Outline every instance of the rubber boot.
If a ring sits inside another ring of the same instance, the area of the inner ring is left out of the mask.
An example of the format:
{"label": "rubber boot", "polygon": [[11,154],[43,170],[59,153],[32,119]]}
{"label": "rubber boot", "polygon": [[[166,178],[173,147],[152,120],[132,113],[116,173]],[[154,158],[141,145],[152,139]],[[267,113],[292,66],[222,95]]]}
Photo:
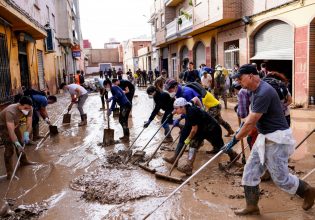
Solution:
{"label": "rubber boot", "polygon": [[79,126],[83,126],[87,125],[87,116],[88,115],[84,114],[82,115],[81,116],[81,122],[77,125]]}
{"label": "rubber boot", "polygon": [[39,125],[38,125],[34,127],[33,130],[33,141],[36,141],[40,139],[44,138],[44,136],[40,136],[39,131]]}
{"label": "rubber boot", "polygon": [[185,164],[182,165],[177,167],[177,169],[181,172],[185,173],[188,176],[192,175],[193,168],[193,164],[196,157],[197,149],[195,148],[190,148],[188,154],[188,158]]}
{"label": "rubber boot", "polygon": [[238,160],[239,159],[241,155],[239,155],[233,150],[231,150],[227,153],[230,159],[230,163],[231,162],[235,160]]}
{"label": "rubber boot", "polygon": [[304,201],[302,207],[305,210],[311,209],[314,204],[315,196],[315,187],[312,187],[307,183],[302,180],[299,180],[299,185],[296,194],[302,198],[304,199]]}
{"label": "rubber boot", "polygon": [[178,155],[175,153],[174,152],[173,156],[167,157],[163,157],[163,160],[171,164],[173,164],[175,161]]}
{"label": "rubber boot", "polygon": [[124,136],[120,137],[119,139],[123,142],[129,142],[129,134],[130,136],[129,132],[129,128],[123,128],[123,130]]}
{"label": "rubber boot", "polygon": [[256,186],[244,186],[245,196],[246,202],[246,206],[244,209],[236,210],[234,213],[237,215],[260,215],[260,211],[258,205],[260,190],[259,192],[259,187],[258,185]]}
{"label": "rubber boot", "polygon": [[24,166],[35,165],[38,163],[28,160],[25,153],[22,153],[22,155],[20,161],[20,166]]}
{"label": "rubber boot", "polygon": [[10,180],[12,176],[13,172],[12,158],[13,157],[9,158],[5,156],[4,158],[5,164],[7,175],[7,180]]}

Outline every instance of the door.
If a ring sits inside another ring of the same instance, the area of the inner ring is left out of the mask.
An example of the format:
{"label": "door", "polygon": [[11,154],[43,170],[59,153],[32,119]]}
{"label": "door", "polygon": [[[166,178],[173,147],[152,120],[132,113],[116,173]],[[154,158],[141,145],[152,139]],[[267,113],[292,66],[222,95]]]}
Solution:
{"label": "door", "polygon": [[19,42],[18,44],[19,54],[20,76],[21,74],[21,86],[26,88],[30,88],[31,87],[30,82],[29,68],[28,63],[28,59],[27,55],[26,50],[27,43],[25,42]]}
{"label": "door", "polygon": [[195,66],[196,70],[201,64],[205,64],[206,62],[206,56],[205,47],[202,42],[199,42],[196,47],[195,50]]}
{"label": "door", "polygon": [[43,56],[43,52],[41,50],[37,50],[37,54],[38,66],[38,78],[39,86],[39,90],[43,90],[45,89],[45,85],[44,70]]}

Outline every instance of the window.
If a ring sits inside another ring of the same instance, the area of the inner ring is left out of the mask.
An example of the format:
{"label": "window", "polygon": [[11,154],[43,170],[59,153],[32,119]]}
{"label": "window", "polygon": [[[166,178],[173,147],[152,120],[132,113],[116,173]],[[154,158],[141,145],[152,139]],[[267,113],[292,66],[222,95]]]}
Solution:
{"label": "window", "polygon": [[161,17],[161,27],[164,27],[165,25],[165,16],[162,12]]}
{"label": "window", "polygon": [[0,57],[0,102],[4,102],[8,100],[10,98],[11,92],[11,85],[10,68],[10,64],[8,50],[7,43],[7,39],[5,34],[0,33],[0,52],[1,50]]}
{"label": "window", "polygon": [[239,63],[239,40],[234,41],[226,42],[224,44],[224,64],[226,69],[231,70],[233,69],[234,65]]}

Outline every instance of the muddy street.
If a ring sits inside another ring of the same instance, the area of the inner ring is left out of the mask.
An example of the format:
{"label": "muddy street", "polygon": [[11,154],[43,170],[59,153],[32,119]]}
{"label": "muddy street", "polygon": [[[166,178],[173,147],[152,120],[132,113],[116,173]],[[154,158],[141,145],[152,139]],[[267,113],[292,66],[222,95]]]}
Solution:
{"label": "muddy street", "polygon": [[[60,96],[57,104],[48,107],[52,122],[56,121],[60,132],[57,136],[49,137],[38,146],[28,146],[26,151],[30,159],[39,163],[38,165],[20,168],[17,172],[18,179],[14,180],[8,196],[14,202],[14,209],[21,205],[43,204],[41,213],[35,213],[35,217],[46,220],[59,219],[141,219],[152,210],[173,190],[179,185],[173,183],[156,179],[154,175],[143,170],[136,165],[123,163],[117,153],[126,149],[125,145],[121,143],[108,147],[102,147],[103,131],[107,126],[106,111],[100,111],[101,103],[98,93],[91,93],[85,106],[85,110],[88,115],[88,126],[79,128],[80,115],[75,107],[71,110],[72,117],[70,125],[62,125],[60,117],[64,114],[69,97]],[[219,170],[217,162],[226,162],[228,157],[223,155],[200,174],[152,215],[149,219],[242,219],[234,215],[233,210],[242,207],[245,203],[243,189],[240,184],[241,178],[238,167],[231,168],[229,173]],[[265,219],[314,219],[315,213],[314,208],[306,212],[301,209],[302,200],[296,196],[292,197],[281,191],[270,181],[261,184],[261,197],[260,204],[262,215]],[[153,107],[153,101],[148,98],[144,90],[137,90],[133,105],[132,115],[129,119],[131,136],[130,142],[136,138],[143,128],[143,122],[147,120]],[[315,167],[315,133],[292,155],[290,164],[293,172],[302,177]],[[298,144],[315,126],[314,112],[299,110],[293,111],[292,126],[294,135]],[[160,150],[149,165],[158,171],[166,173],[171,166],[162,160],[162,156],[172,154],[172,149],[165,148],[170,145],[164,145],[164,150]],[[142,134],[135,144],[136,149],[142,148],[160,126],[159,117]],[[206,141],[204,146],[199,150],[194,171],[212,157],[207,151],[213,149]],[[0,147],[0,197],[4,196],[8,183],[5,179],[4,161],[2,157],[4,149]],[[238,126],[238,122],[231,103],[229,103],[229,110],[223,110],[223,116],[232,126],[235,131]],[[148,158],[158,145],[164,136],[162,128],[147,148],[145,158]],[[110,127],[115,130],[115,140],[122,136],[122,130],[117,118],[110,116]],[[310,184],[315,185],[315,173],[306,179]],[[41,124],[41,131],[44,135],[48,130],[47,125]],[[178,135],[180,129],[176,128],[172,132],[173,138]],[[180,177],[182,174],[175,169],[172,175]],[[239,143],[235,149],[240,152],[241,148]],[[247,217],[243,219],[255,219],[255,217]],[[226,143],[230,138],[224,138]]]}

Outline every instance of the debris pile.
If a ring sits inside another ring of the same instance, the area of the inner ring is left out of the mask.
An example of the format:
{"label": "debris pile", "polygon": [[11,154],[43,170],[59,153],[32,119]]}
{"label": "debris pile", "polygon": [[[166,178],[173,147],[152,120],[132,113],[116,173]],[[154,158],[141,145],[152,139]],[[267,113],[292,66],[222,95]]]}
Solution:
{"label": "debris pile", "polygon": [[21,219],[25,220],[38,219],[43,212],[47,210],[48,205],[45,203],[34,203],[36,204],[26,205],[21,205],[16,208],[8,215],[3,217],[4,220],[16,220]]}

